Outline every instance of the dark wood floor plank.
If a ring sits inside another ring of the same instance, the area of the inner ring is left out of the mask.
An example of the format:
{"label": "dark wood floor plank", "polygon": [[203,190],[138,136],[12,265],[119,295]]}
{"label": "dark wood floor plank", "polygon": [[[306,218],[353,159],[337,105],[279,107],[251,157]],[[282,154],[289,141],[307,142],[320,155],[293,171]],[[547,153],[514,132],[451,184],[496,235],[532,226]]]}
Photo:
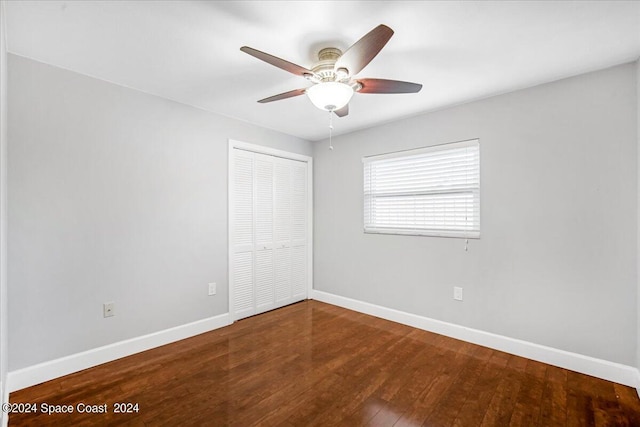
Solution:
{"label": "dark wood floor plank", "polygon": [[[109,414],[10,414],[10,426],[156,426],[175,425],[266,426],[465,426],[640,426],[640,402],[634,389],[417,329],[314,301],[306,301],[239,321],[229,326],[12,393],[9,401],[73,405],[81,403],[109,404]],[[138,403],[140,411],[127,414],[113,414],[114,402]]]}
{"label": "dark wood floor plank", "polygon": [[482,422],[485,416],[503,376],[505,368],[509,360],[509,355],[505,353],[494,350],[491,356],[474,387],[471,389],[470,394],[454,420],[453,425],[458,427],[479,426]]}
{"label": "dark wood floor plank", "polygon": [[[394,351],[392,358],[393,362],[389,364],[393,369],[389,376],[378,387],[371,398],[359,407],[345,420],[345,424],[354,425],[393,425],[429,385],[433,377],[432,373],[438,372],[442,366],[447,362],[444,358],[448,350],[442,349],[432,345],[425,345],[425,334],[416,340],[416,335],[413,331],[403,338],[401,351]],[[371,411],[371,400],[375,403],[374,409],[377,408],[375,416],[368,421]]]}
{"label": "dark wood floor plank", "polygon": [[629,415],[623,412],[618,399],[613,383],[592,377],[587,377],[589,383],[589,387],[596,396],[591,402],[594,413],[595,426],[618,426],[623,427],[630,426]]}
{"label": "dark wood floor plank", "polygon": [[568,372],[561,368],[549,366],[547,370],[541,404],[541,411],[539,420],[539,424],[551,426],[565,426],[567,421],[567,378]]}
{"label": "dark wood floor plank", "polygon": [[437,407],[446,391],[450,388],[455,380],[460,374],[462,368],[469,358],[466,348],[476,347],[471,344],[448,338],[442,342],[447,351],[444,356],[446,360],[434,369],[428,369],[422,372],[428,380],[428,385],[412,403],[410,407],[405,411],[401,417],[394,425],[400,427],[414,426],[423,424]]}
{"label": "dark wood floor plank", "polygon": [[589,378],[576,372],[568,371],[567,376],[567,386],[568,390],[567,397],[567,427],[591,427],[595,426],[594,414],[592,407],[592,400],[594,396],[589,385]]}
{"label": "dark wood floor plank", "polygon": [[613,383],[616,398],[618,401],[621,412],[627,416],[629,426],[640,426],[640,400],[638,397],[638,392],[633,388],[614,383]]}
{"label": "dark wood floor plank", "polygon": [[515,356],[509,356],[507,363],[502,372],[502,377],[490,402],[484,417],[480,426],[505,426],[509,424],[513,412],[515,408],[516,399],[521,387],[521,374],[524,370],[523,361],[526,363],[525,359]]}
{"label": "dark wood floor plank", "polygon": [[[361,417],[362,424],[363,424],[369,427],[374,427],[393,426],[398,420],[401,417],[402,413],[397,411],[392,404],[381,399],[377,399],[377,402],[366,406],[374,408],[370,412],[376,414],[370,418],[366,417]],[[351,425],[358,425],[357,419],[352,421]]]}
{"label": "dark wood floor plank", "polygon": [[392,335],[383,340],[374,340],[378,345],[370,347],[363,351],[368,363],[363,363],[360,358],[354,358],[336,372],[346,379],[345,386],[335,397],[336,401],[315,418],[308,426],[338,425],[343,420],[352,419],[354,413],[360,412],[363,406],[365,410],[365,416],[360,419],[359,423],[365,423],[366,419],[371,412],[369,404],[365,404],[379,388],[395,371],[397,358],[405,355],[405,341],[401,335]]}
{"label": "dark wood floor plank", "polygon": [[531,360],[527,360],[525,369],[522,378],[522,382],[511,418],[509,425],[516,427],[524,427],[537,425],[540,414],[540,407],[538,404],[542,399],[547,366],[545,364]]}
{"label": "dark wood floor plank", "polygon": [[426,420],[425,425],[432,426],[452,424],[452,420],[455,420],[479,378],[493,351],[485,347],[474,346],[472,347],[475,351],[471,354],[467,362],[462,368],[457,378],[442,396],[440,400],[440,403]]}

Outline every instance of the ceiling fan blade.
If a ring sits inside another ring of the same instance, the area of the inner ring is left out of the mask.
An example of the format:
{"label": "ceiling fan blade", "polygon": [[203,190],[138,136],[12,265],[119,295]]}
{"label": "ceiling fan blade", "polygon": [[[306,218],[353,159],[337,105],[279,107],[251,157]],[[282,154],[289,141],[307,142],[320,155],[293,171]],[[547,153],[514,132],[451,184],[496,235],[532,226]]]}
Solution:
{"label": "ceiling fan blade", "polygon": [[289,72],[300,76],[305,77],[305,74],[312,76],[315,74],[312,71],[298,65],[266,53],[246,46],[242,46],[240,50],[263,61]]}
{"label": "ceiling fan blade", "polygon": [[337,61],[334,68],[336,72],[342,68],[348,70],[348,75],[354,75],[360,72],[380,51],[386,44],[394,33],[392,29],[384,25],[379,25],[360,39],[344,52],[344,53]]}
{"label": "ceiling fan blade", "polygon": [[345,106],[339,109],[333,111],[339,117],[343,117],[348,115],[349,113],[349,104],[346,104]]}
{"label": "ceiling fan blade", "polygon": [[392,80],[380,79],[364,78],[357,81],[362,87],[357,91],[360,93],[386,94],[403,93],[416,93],[420,91],[422,87],[422,84],[413,83],[409,82]]}
{"label": "ceiling fan blade", "polygon": [[305,93],[306,89],[296,89],[290,91],[259,100],[258,102],[261,103],[266,103],[276,101],[293,97],[301,95]]}

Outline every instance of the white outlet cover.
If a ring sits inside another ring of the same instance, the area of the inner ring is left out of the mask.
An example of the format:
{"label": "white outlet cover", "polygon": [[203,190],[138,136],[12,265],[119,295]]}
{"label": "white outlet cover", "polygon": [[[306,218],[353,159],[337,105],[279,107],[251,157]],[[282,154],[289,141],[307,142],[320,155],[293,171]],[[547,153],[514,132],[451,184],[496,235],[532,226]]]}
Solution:
{"label": "white outlet cover", "polygon": [[208,284],[208,295],[215,295],[217,291],[216,283],[214,282]]}
{"label": "white outlet cover", "polygon": [[462,301],[463,299],[463,288],[459,287],[454,287],[454,293],[453,298],[456,300]]}
{"label": "white outlet cover", "polygon": [[103,317],[111,317],[115,315],[114,308],[115,310],[115,305],[112,301],[108,303],[104,303],[103,306]]}

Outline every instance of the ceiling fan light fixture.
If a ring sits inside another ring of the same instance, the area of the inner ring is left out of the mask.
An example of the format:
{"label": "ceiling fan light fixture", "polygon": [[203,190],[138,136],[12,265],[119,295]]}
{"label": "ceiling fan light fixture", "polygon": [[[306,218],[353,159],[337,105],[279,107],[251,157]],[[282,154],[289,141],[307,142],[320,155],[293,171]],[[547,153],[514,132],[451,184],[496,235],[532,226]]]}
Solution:
{"label": "ceiling fan light fixture", "polygon": [[341,80],[345,79],[349,77],[349,73],[347,69],[342,67],[343,68],[339,68],[335,71],[336,75],[336,80]]}
{"label": "ceiling fan light fixture", "polygon": [[337,110],[347,105],[354,93],[353,88],[347,84],[339,82],[324,82],[314,85],[306,90],[306,94],[314,105],[318,108],[327,111],[332,111]]}

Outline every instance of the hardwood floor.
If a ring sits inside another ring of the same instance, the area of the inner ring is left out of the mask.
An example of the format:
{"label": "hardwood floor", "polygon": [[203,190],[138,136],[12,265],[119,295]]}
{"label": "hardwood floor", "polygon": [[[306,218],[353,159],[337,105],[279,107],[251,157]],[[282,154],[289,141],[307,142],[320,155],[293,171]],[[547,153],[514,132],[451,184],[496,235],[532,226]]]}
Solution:
{"label": "hardwood floor", "polygon": [[[10,395],[11,403],[35,403],[38,409],[36,414],[10,414],[10,426],[114,425],[309,426],[603,426],[640,426],[640,401],[634,389],[537,362],[314,301],[307,301],[237,322],[230,326],[15,392]],[[46,415],[40,412],[43,405],[71,405],[75,413]],[[107,405],[107,414],[77,413],[80,402],[89,405]],[[138,403],[138,413],[122,414],[113,413],[115,403]]]}

